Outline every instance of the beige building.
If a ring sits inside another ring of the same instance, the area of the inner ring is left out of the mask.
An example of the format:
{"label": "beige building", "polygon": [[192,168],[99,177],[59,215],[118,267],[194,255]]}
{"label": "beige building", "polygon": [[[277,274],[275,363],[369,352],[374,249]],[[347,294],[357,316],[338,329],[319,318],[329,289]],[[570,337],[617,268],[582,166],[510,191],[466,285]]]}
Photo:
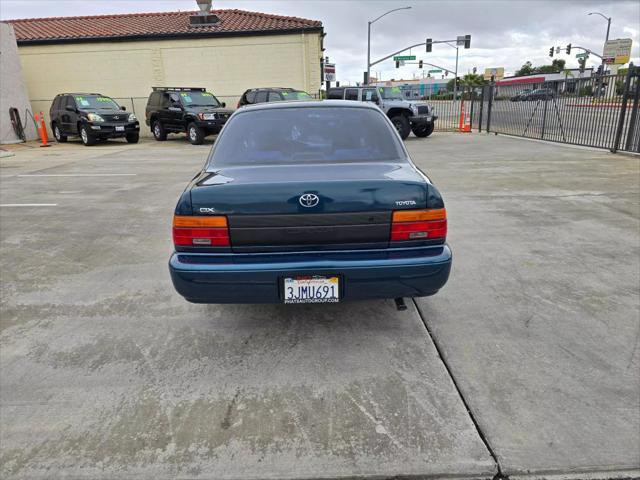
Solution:
{"label": "beige building", "polygon": [[[321,88],[321,73],[323,28],[321,21],[237,10],[213,10],[217,23],[193,26],[190,21],[195,12],[177,12],[13,20],[8,22],[14,27],[24,77],[34,110],[47,112],[55,94],[66,92],[95,92],[113,97],[121,104],[133,109],[140,118],[144,118],[144,107],[152,86],[182,86],[205,87],[230,107],[235,107],[240,95],[248,88],[268,86],[294,87],[316,95]],[[148,129],[144,128],[142,134],[148,134]]]}

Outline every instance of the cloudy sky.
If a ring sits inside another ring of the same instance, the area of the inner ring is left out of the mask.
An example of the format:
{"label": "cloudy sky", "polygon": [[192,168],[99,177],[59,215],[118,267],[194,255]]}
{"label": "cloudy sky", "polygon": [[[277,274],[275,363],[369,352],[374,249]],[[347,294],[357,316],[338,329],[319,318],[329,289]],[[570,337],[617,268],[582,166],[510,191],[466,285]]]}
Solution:
{"label": "cloudy sky", "polygon": [[[506,72],[513,72],[528,59],[535,65],[550,63],[548,53],[550,46],[562,46],[563,52],[558,57],[566,59],[568,67],[576,67],[575,50],[569,57],[564,53],[564,47],[568,42],[601,52],[606,32],[606,20],[596,15],[588,16],[588,12],[600,12],[612,18],[610,38],[633,38],[632,62],[640,64],[640,1],[600,1],[468,0],[464,1],[438,0],[213,0],[213,8],[234,8],[322,20],[326,31],[325,54],[336,64],[338,79],[344,82],[361,80],[366,63],[367,22],[394,8],[411,6],[410,10],[394,12],[372,25],[372,61],[409,45],[424,42],[427,37],[447,40],[463,34],[472,34],[471,50],[460,50],[459,72],[465,73],[475,67],[482,71],[487,67],[505,67]],[[156,11],[196,10],[195,0],[0,0],[0,19]],[[423,46],[412,51],[418,58],[454,70],[455,50],[445,45],[436,45],[432,53],[427,54]],[[416,67],[408,65],[396,70],[393,61],[389,60],[372,68],[372,76],[379,72],[383,79],[411,78],[422,73]],[[592,56],[586,66],[597,65],[598,59]]]}

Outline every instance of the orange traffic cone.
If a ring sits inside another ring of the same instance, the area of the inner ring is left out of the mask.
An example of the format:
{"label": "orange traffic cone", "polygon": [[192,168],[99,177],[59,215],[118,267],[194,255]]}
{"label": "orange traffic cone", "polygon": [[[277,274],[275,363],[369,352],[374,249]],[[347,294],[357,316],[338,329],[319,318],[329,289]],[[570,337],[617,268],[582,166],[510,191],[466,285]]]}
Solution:
{"label": "orange traffic cone", "polygon": [[461,101],[460,113],[459,126],[459,131],[462,133],[471,133],[471,123],[470,116],[468,111],[466,111],[465,107],[464,98]]}
{"label": "orange traffic cone", "polygon": [[52,146],[48,142],[48,137],[44,120],[44,116],[42,112],[34,116],[36,124],[38,124],[38,131],[41,141],[40,147],[47,147]]}

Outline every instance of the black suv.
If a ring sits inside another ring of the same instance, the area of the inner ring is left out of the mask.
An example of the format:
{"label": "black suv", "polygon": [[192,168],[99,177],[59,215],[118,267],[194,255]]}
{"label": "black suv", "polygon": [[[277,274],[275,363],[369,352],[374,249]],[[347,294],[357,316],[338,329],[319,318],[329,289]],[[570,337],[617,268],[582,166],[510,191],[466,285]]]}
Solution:
{"label": "black suv", "polygon": [[240,108],[241,106],[259,103],[282,101],[301,100],[307,101],[314,99],[306,92],[289,88],[274,87],[272,88],[256,88],[245,91],[241,97],[236,108]]}
{"label": "black suv", "polygon": [[202,144],[206,135],[218,134],[233,111],[224,108],[226,104],[221,102],[204,88],[158,87],[153,87],[153,91],[149,97],[146,108],[146,124],[150,126],[154,137],[159,141],[165,141],[168,133],[179,133],[186,132],[189,140],[193,145]]}
{"label": "black suv", "polygon": [[139,123],[135,115],[126,111],[126,107],[121,107],[112,98],[96,93],[65,93],[56,95],[50,109],[51,128],[57,142],[66,142],[68,136],[80,136],[84,145],[89,146],[96,144],[100,140],[111,138],[125,137],[128,143],[137,143],[139,139]]}

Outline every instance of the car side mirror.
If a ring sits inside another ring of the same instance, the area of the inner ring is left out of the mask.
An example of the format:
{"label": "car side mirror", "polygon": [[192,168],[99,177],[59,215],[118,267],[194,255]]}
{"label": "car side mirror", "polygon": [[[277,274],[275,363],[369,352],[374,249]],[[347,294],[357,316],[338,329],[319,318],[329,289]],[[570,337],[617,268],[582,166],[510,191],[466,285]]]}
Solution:
{"label": "car side mirror", "polygon": [[223,108],[226,107],[226,102],[222,102],[221,105]]}
{"label": "car side mirror", "polygon": [[126,107],[124,106],[120,106],[120,110],[125,111],[126,111]]}
{"label": "car side mirror", "polygon": [[74,112],[74,113],[76,112],[76,108],[72,106],[68,105],[66,107],[65,105],[65,110],[70,112]]}

